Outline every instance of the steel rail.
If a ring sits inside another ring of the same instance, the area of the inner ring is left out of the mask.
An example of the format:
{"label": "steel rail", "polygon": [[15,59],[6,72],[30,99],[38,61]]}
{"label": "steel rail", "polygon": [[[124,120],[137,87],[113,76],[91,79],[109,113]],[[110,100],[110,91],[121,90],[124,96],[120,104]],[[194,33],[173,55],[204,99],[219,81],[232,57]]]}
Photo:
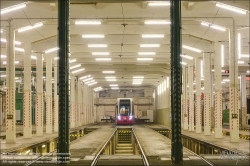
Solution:
{"label": "steel rail", "polygon": [[108,139],[103,146],[95,156],[90,166],[95,166],[101,154],[101,153],[109,142],[110,142],[111,138],[113,137],[117,130],[117,126],[111,135]]}
{"label": "steel rail", "polygon": [[48,155],[52,154],[58,150],[55,150],[51,152],[46,154],[46,155],[41,156],[37,158],[36,159],[29,162],[22,166],[28,166],[33,164],[37,161],[43,158],[48,156]]}
{"label": "steel rail", "polygon": [[216,166],[216,165],[203,157],[199,155],[188,149],[184,147],[182,148],[185,148],[188,152],[189,150],[189,153],[193,154],[198,157],[205,162],[211,166]]}
{"label": "steel rail", "polygon": [[140,149],[143,162],[145,166],[149,166],[149,163],[145,154],[141,146],[137,137],[133,128],[132,126],[132,130],[138,145]]}

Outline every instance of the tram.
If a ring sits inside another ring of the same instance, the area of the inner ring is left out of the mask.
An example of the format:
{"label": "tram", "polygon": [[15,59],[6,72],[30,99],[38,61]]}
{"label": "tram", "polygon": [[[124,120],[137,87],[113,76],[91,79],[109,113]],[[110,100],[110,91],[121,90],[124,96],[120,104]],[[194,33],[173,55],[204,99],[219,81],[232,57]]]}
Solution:
{"label": "tram", "polygon": [[134,124],[134,108],[133,99],[131,98],[117,98],[116,109],[115,113],[116,119],[116,124],[119,125],[130,125]]}

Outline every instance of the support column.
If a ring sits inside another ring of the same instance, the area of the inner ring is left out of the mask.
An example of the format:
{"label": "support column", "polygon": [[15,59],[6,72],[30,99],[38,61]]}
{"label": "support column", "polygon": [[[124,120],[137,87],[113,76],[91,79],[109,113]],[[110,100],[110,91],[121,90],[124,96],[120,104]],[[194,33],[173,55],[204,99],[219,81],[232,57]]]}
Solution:
{"label": "support column", "polygon": [[222,89],[221,80],[222,82],[221,75],[221,46],[222,46],[219,42],[215,42],[215,50],[214,67],[214,74],[215,88],[214,86],[215,92],[215,109],[214,113],[215,123],[214,129],[215,133],[215,138],[222,138]]}
{"label": "support column", "polygon": [[32,119],[31,112],[31,43],[29,42],[25,42],[24,45],[24,51],[25,49],[24,56],[24,91],[23,110],[23,137],[26,138],[31,138],[32,136],[32,128],[31,117]]}
{"label": "support column", "polygon": [[247,111],[246,108],[246,74],[242,74],[241,77],[240,88],[241,86],[241,110],[242,114],[241,118],[242,116],[241,124],[242,122],[241,126],[242,125],[241,127],[244,129],[246,129],[248,125],[247,122],[248,121],[246,111]]}
{"label": "support column", "polygon": [[61,163],[67,163],[70,161],[69,146],[70,141],[69,138],[69,82],[69,75],[68,77],[69,69],[69,58],[68,60],[70,50],[69,49],[70,44],[69,37],[69,27],[70,23],[69,19],[70,1],[71,0],[58,0],[58,33],[59,55],[59,78],[58,83],[59,89],[58,87],[59,95],[59,125],[58,144],[57,148],[58,156],[57,160]]}
{"label": "support column", "polygon": [[82,110],[82,87],[81,82],[82,81],[78,80],[78,85],[77,83],[78,87],[78,107],[77,116],[78,126],[81,126],[82,124],[81,120]]}
{"label": "support column", "polygon": [[36,135],[39,136],[43,136],[43,103],[43,69],[43,54],[37,53],[36,54],[37,59],[36,62]]}
{"label": "support column", "polygon": [[238,59],[236,47],[236,42],[235,37],[236,39],[235,25],[233,21],[233,26],[234,27],[230,28],[229,35],[229,74],[230,83],[229,89],[230,95],[230,112],[229,117],[230,123],[229,121],[230,127],[230,141],[233,142],[239,142],[239,119],[238,100]]}
{"label": "support column", "polygon": [[172,120],[171,122],[172,130],[171,159],[173,164],[179,164],[183,163],[183,148],[181,140],[181,97],[182,89],[181,85],[182,83],[181,76],[182,78],[181,69],[181,63],[180,65],[181,59],[180,57],[181,53],[181,0],[170,0],[171,5],[170,6],[170,15],[172,24],[171,25],[171,114]]}
{"label": "support column", "polygon": [[210,108],[211,92],[211,59],[210,54],[205,54],[204,52],[203,57],[204,79],[204,135],[211,135],[211,106]]}
{"label": "support column", "polygon": [[4,119],[3,114],[3,108],[2,110],[3,107],[2,102],[3,104],[2,96],[2,92],[0,92],[0,125],[3,125],[3,117]]}
{"label": "support column", "polygon": [[211,128],[214,128],[215,126],[215,117],[214,102],[214,92],[213,94],[214,90],[213,89],[214,85],[213,87],[214,81],[214,75],[212,71],[211,74],[211,78],[210,76],[211,80],[211,86],[210,84],[211,88],[210,94],[211,96],[210,104],[211,116]]}
{"label": "support column", "polygon": [[79,81],[78,79],[75,83],[75,116],[76,114],[75,119],[75,127],[78,127],[79,126],[79,122],[78,117],[79,119],[79,112],[78,114],[79,110],[79,102],[78,93],[80,93],[78,87],[78,81]]}
{"label": "support column", "polygon": [[187,67],[184,66],[183,69],[183,94],[184,108],[183,106],[184,114],[184,130],[188,130],[188,106],[187,91]]}
{"label": "support column", "polygon": [[188,68],[188,75],[189,91],[189,98],[188,96],[189,100],[189,131],[194,131],[194,99],[193,84],[193,75],[194,71],[193,69],[193,65],[189,65]]}
{"label": "support column", "polygon": [[59,102],[57,85],[58,83],[58,60],[54,60],[54,132],[58,132],[58,102]]}
{"label": "support column", "polygon": [[46,134],[51,134],[52,132],[52,60],[51,56],[47,54],[45,58],[46,58]]}
{"label": "support column", "polygon": [[76,109],[75,104],[75,79],[74,75],[71,75],[70,78],[71,78],[70,85],[70,93],[71,91],[70,96],[70,104],[71,102],[70,111],[71,109],[70,114],[70,124],[71,124],[70,128],[74,128],[75,126],[75,122],[76,124],[75,119],[76,121],[75,110],[76,112],[75,107]]}
{"label": "support column", "polygon": [[196,84],[196,113],[196,133],[202,133],[202,127],[201,122],[202,124],[201,113],[201,58],[196,58],[195,70]]}
{"label": "support column", "polygon": [[15,39],[15,31],[10,22],[9,21],[9,26],[6,33],[7,35],[8,42],[6,42],[7,47],[7,56],[6,75],[6,122],[6,143],[15,143],[16,141],[16,128],[15,121],[16,123],[15,100],[15,51],[15,47],[14,43]]}

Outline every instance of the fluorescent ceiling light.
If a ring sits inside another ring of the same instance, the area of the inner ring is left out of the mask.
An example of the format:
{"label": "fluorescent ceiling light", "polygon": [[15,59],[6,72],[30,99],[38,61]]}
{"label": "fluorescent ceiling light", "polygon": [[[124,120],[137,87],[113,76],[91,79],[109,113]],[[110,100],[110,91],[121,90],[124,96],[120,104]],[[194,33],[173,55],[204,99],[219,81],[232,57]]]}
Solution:
{"label": "fluorescent ceiling light", "polygon": [[76,62],[76,59],[71,59],[73,60],[69,60],[69,64],[70,63]]}
{"label": "fluorescent ceiling light", "polygon": [[[19,64],[19,61],[15,61],[15,64]],[[5,61],[3,61],[3,64],[7,64],[7,62]]]}
{"label": "fluorescent ceiling light", "polygon": [[221,70],[221,72],[225,72],[225,70]]}
{"label": "fluorescent ceiling light", "polygon": [[82,38],[104,38],[104,35],[98,34],[90,34],[86,35],[82,35]]}
{"label": "fluorescent ceiling light", "polygon": [[111,87],[117,87],[119,85],[117,84],[110,84]]}
{"label": "fluorescent ceiling light", "polygon": [[104,77],[107,79],[113,79],[117,78],[112,76],[110,77]]}
{"label": "fluorescent ceiling light", "polygon": [[157,53],[153,52],[138,52],[138,55],[155,55]]}
{"label": "fluorescent ceiling light", "polygon": [[170,24],[170,21],[162,20],[150,20],[143,22],[146,24],[159,24],[157,25],[166,24]]}
{"label": "fluorescent ceiling light", "polygon": [[101,72],[106,74],[109,73],[115,73],[115,71],[103,71]]}
{"label": "fluorescent ceiling light", "polygon": [[164,38],[164,34],[144,34],[143,33],[142,38]]}
{"label": "fluorescent ceiling light", "polygon": [[109,52],[92,52],[92,55],[109,55]]}
{"label": "fluorescent ceiling light", "polygon": [[224,84],[227,82],[223,81],[220,83]]}
{"label": "fluorescent ceiling light", "polygon": [[185,62],[179,62],[183,65],[187,65],[187,63]]}
{"label": "fluorescent ceiling light", "polygon": [[93,86],[91,85],[97,84],[97,82],[93,82],[93,83],[88,84],[88,86]]}
{"label": "fluorescent ceiling light", "polygon": [[249,58],[250,57],[249,54],[241,54],[241,56],[239,57],[245,58]]}
{"label": "fluorescent ceiling light", "polygon": [[160,47],[160,44],[141,44],[140,47]]}
{"label": "fluorescent ceiling light", "polygon": [[208,22],[202,21],[201,24],[202,25],[210,27],[214,29],[216,29],[222,31],[226,31],[226,28],[218,25],[213,24]]}
{"label": "fluorescent ceiling light", "polygon": [[72,75],[74,73],[77,73],[85,70],[86,69],[83,68],[79,69],[72,71]]}
{"label": "fluorescent ceiling light", "polygon": [[7,40],[3,38],[1,38],[1,42],[7,42]]}
{"label": "fluorescent ceiling light", "polygon": [[6,58],[8,56],[4,55],[1,55],[0,57],[2,58]]}
{"label": "fluorescent ceiling light", "polygon": [[96,91],[102,90],[102,87],[98,87],[93,90]]}
{"label": "fluorescent ceiling light", "polygon": [[138,79],[134,78],[133,81],[143,81],[143,79]]}
{"label": "fluorescent ceiling light", "polygon": [[88,20],[90,21],[75,21],[75,24],[78,25],[99,25],[102,23],[99,21],[92,21]]}
{"label": "fluorescent ceiling light", "polygon": [[143,79],[145,77],[143,76],[135,76],[132,78],[137,79]]}
{"label": "fluorescent ceiling light", "polygon": [[135,85],[140,85],[142,83],[133,83],[135,82],[131,83]]}
{"label": "fluorescent ceiling light", "polygon": [[6,77],[6,75],[0,75],[0,77]]}
{"label": "fluorescent ceiling light", "polygon": [[238,61],[238,64],[244,64],[244,61]]}
{"label": "fluorescent ceiling light", "polygon": [[228,79],[223,79],[222,81],[227,82],[231,81]]}
{"label": "fluorescent ceiling light", "polygon": [[170,2],[150,2],[149,1],[148,6],[170,6]]}
{"label": "fluorescent ceiling light", "polygon": [[152,61],[154,59],[152,58],[137,58],[138,61]]}
{"label": "fluorescent ceiling light", "polygon": [[95,58],[96,61],[110,61],[112,59],[110,58]]}
{"label": "fluorescent ceiling light", "polygon": [[20,9],[26,7],[26,4],[22,3],[23,4],[20,4],[13,6],[2,9],[1,10],[1,14],[7,13],[12,11]]}
{"label": "fluorescent ceiling light", "polygon": [[3,29],[0,29],[0,33],[3,33]]}
{"label": "fluorescent ceiling light", "polygon": [[24,52],[24,49],[22,48],[15,47],[16,52],[17,51]]}
{"label": "fluorescent ceiling light", "polygon": [[58,57],[54,57],[54,60],[58,60],[60,58]]}
{"label": "fluorescent ceiling light", "polygon": [[71,66],[70,69],[74,69],[82,66],[80,65],[82,64],[78,64],[78,65]]}
{"label": "fluorescent ceiling light", "polygon": [[84,82],[87,84],[89,84],[93,82],[97,82],[95,80],[91,80],[91,81]]}
{"label": "fluorescent ceiling light", "polygon": [[45,50],[45,53],[49,53],[55,51],[59,49],[60,48],[56,47],[54,48],[50,48],[52,49]]}
{"label": "fluorescent ceiling light", "polygon": [[88,44],[88,47],[107,47],[107,44]]}
{"label": "fluorescent ceiling light", "polygon": [[247,73],[250,73],[250,70],[248,70]]}
{"label": "fluorescent ceiling light", "polygon": [[89,78],[82,80],[84,82],[92,80],[94,78],[90,77],[92,78]]}
{"label": "fluorescent ceiling light", "polygon": [[[22,42],[18,41],[13,42],[16,44],[14,45],[21,45],[21,43]],[[6,44],[7,40],[3,38],[2,38],[1,37],[1,42],[5,42]]]}
{"label": "fluorescent ceiling light", "polygon": [[186,49],[188,49],[196,52],[201,53],[202,51],[196,48],[191,47],[189,46],[183,45],[182,47]]}
{"label": "fluorescent ceiling light", "polygon": [[81,77],[78,79],[81,79],[90,78],[91,76],[92,75],[88,75],[86,76]]}
{"label": "fluorescent ceiling light", "polygon": [[217,8],[218,7],[226,9],[232,11],[242,14],[246,14],[247,12],[248,11],[240,8],[239,8],[229,5],[218,2],[216,4]]}
{"label": "fluorescent ceiling light", "polygon": [[119,89],[119,87],[111,87],[111,89]]}
{"label": "fluorescent ceiling light", "polygon": [[28,26],[18,29],[18,32],[22,32],[32,29],[39,27],[43,25],[43,23],[39,22],[41,23],[37,23],[33,25]]}
{"label": "fluorescent ceiling light", "polygon": [[117,81],[117,79],[106,79],[106,81]]}
{"label": "fluorescent ceiling light", "polygon": [[193,57],[186,55],[180,55],[181,57],[192,60],[193,58]]}
{"label": "fluorescent ceiling light", "polygon": [[14,45],[21,45],[21,43],[22,42],[18,41],[13,42],[16,44]]}
{"label": "fluorescent ceiling light", "polygon": [[36,61],[37,57],[35,56],[31,56],[31,59],[35,59]]}

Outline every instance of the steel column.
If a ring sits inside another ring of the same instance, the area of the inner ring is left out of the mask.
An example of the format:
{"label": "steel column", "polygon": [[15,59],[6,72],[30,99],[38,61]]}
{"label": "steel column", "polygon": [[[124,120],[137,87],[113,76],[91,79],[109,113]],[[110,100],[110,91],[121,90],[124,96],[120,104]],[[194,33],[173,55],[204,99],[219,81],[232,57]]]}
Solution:
{"label": "steel column", "polygon": [[211,133],[211,101],[210,103],[211,97],[211,61],[210,52],[209,54],[205,54],[204,52],[203,56],[203,60],[204,78],[204,135],[210,135]]}
{"label": "steel column", "polygon": [[70,0],[58,0],[58,33],[59,55],[59,66],[59,71],[58,69],[59,76],[58,87],[59,85],[58,91],[59,89],[59,127],[57,152],[58,152],[57,158],[58,162],[62,163],[66,163],[70,161],[69,156],[70,158],[69,151],[69,141],[70,143],[69,136],[69,75],[69,64],[68,59],[70,50],[69,49],[70,44],[69,37],[69,24],[70,26],[69,18]]}
{"label": "steel column", "polygon": [[233,142],[239,142],[239,121],[238,98],[238,59],[236,47],[236,39],[235,41],[236,35],[235,28],[235,24],[233,21],[233,24],[229,31],[229,69],[230,73],[229,74],[230,84],[229,88],[230,98],[230,115],[229,113],[230,119],[229,117],[230,123],[229,121],[230,127],[230,141]]}
{"label": "steel column", "polygon": [[15,143],[16,141],[16,127],[15,120],[16,122],[15,101],[15,51],[15,47],[14,43],[15,39],[15,31],[12,25],[11,26],[11,22],[9,22],[9,26],[7,30],[7,36],[8,42],[6,42],[7,54],[6,76],[6,143]]}
{"label": "steel column", "polygon": [[172,163],[175,164],[179,164],[183,162],[183,148],[181,140],[181,103],[182,83],[181,76],[182,78],[181,69],[181,63],[180,65],[181,60],[180,56],[181,52],[181,0],[171,0],[170,10],[171,24],[171,111],[172,123],[171,121],[172,129],[172,138],[171,155]]}
{"label": "steel column", "polygon": [[219,42],[215,42],[215,50],[214,67],[215,72],[214,70],[215,92],[215,113],[214,111],[215,125],[214,127],[215,131],[215,138],[222,138],[222,94],[221,75],[221,45]]}
{"label": "steel column", "polygon": [[24,138],[31,138],[32,136],[32,134],[31,113],[32,115],[31,110],[31,43],[29,42],[25,42],[24,45],[24,51],[25,49],[24,56],[24,90],[23,111],[23,119],[24,117],[23,124],[23,134]]}
{"label": "steel column", "polygon": [[196,89],[195,87],[196,91],[196,133],[201,133],[202,131],[201,122],[202,124],[201,113],[201,64],[200,66],[201,62],[201,58],[196,58],[195,70],[196,84]]}
{"label": "steel column", "polygon": [[36,54],[37,59],[36,64],[36,135],[39,136],[43,136],[43,103],[43,59],[43,54],[37,53]]}

